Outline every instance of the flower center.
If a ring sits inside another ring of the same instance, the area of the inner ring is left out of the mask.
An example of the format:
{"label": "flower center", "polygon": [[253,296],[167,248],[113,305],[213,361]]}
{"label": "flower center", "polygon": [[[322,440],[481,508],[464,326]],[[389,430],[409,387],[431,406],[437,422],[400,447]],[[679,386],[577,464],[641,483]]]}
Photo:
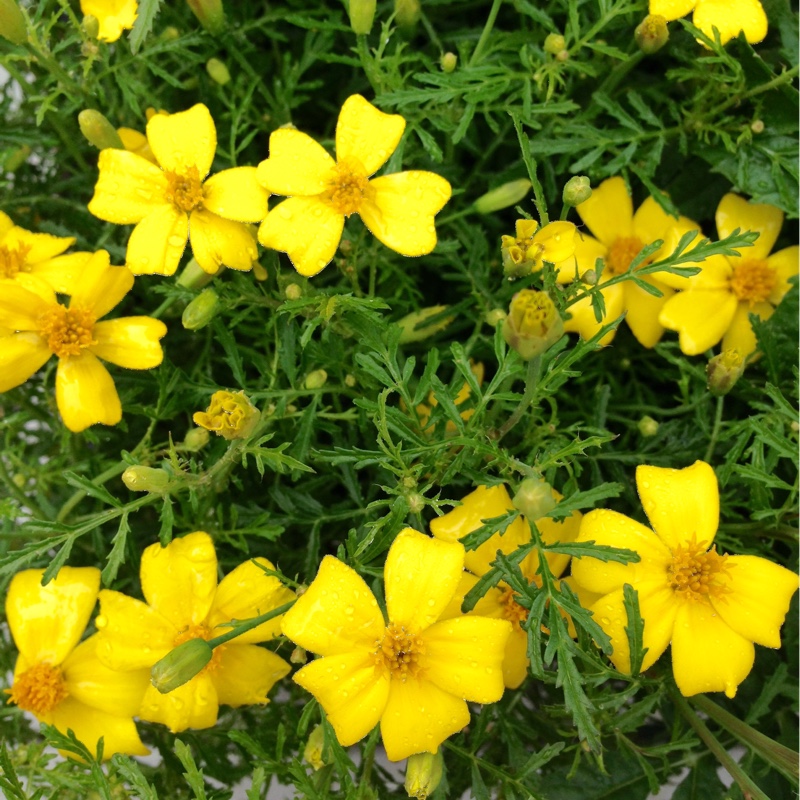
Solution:
{"label": "flower center", "polygon": [[69,694],[64,682],[60,668],[46,663],[37,663],[21,674],[14,682],[13,686],[5,691],[10,697],[10,701],[23,710],[31,712],[40,717],[54,710]]}
{"label": "flower center", "polygon": [[395,623],[390,623],[386,628],[383,638],[377,641],[374,655],[376,664],[381,665],[388,669],[392,678],[396,678],[404,682],[410,677],[416,677],[421,668],[420,657],[425,655],[425,647],[424,640],[418,635]]}
{"label": "flower center", "polygon": [[53,353],[59,357],[79,355],[83,349],[95,343],[93,339],[93,328],[96,321],[94,316],[89,310],[78,307],[72,307],[68,308],[60,304],[54,304],[43,313],[39,319],[39,332],[47,341],[49,347]]}
{"label": "flower center", "polygon": [[192,164],[185,173],[181,174],[170,171],[165,172],[168,183],[166,194],[166,200],[174,205],[177,209],[188,213],[202,206],[204,197],[202,184],[197,167]]}
{"label": "flower center", "polygon": [[[178,633],[173,642],[173,648],[189,640],[198,638],[208,641],[216,636],[214,631],[203,623],[195,625],[189,625]],[[226,645],[220,645],[213,648],[213,654],[211,659],[201,671],[196,674],[201,675],[208,673],[213,673],[219,666],[221,659],[222,653],[225,649]]]}
{"label": "flower center", "polygon": [[328,190],[324,193],[323,197],[333,209],[344,216],[348,216],[359,211],[363,200],[369,191],[369,181],[364,168],[360,161],[351,155],[336,163],[332,171],[332,176],[328,182]]}
{"label": "flower center", "polygon": [[528,610],[515,601],[517,595],[510,587],[506,587],[498,601],[502,608],[503,618],[518,626],[526,620],[528,616]]}
{"label": "flower center", "polygon": [[769,267],[765,260],[749,260],[737,264],[730,280],[730,288],[740,301],[748,301],[750,305],[767,300],[777,283],[777,276],[775,270]]}
{"label": "flower center", "polygon": [[12,279],[20,272],[30,272],[30,265],[26,264],[26,259],[31,247],[20,242],[14,250],[4,245],[0,245],[0,278]]}
{"label": "flower center", "polygon": [[[637,237],[619,237],[613,243],[609,249],[605,258],[607,269],[614,275],[618,275],[627,272],[630,265],[633,260],[644,247],[644,243]],[[643,262],[642,266],[649,263],[649,259]]]}
{"label": "flower center", "polygon": [[678,545],[672,553],[672,562],[667,568],[668,583],[675,593],[686,600],[707,602],[710,597],[717,597],[729,591],[729,588],[719,581],[718,577],[727,577],[727,571],[734,565],[726,564],[728,556],[718,554],[715,546],[706,552],[702,544],[697,544],[694,535],[691,541],[683,545]]}

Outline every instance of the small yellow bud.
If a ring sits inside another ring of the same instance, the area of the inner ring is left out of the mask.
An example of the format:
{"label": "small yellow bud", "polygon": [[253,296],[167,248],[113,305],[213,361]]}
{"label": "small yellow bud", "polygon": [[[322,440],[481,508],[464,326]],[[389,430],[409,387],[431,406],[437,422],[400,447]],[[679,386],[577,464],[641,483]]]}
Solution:
{"label": "small yellow bud", "polygon": [[222,0],[187,0],[187,4],[205,29],[215,35],[221,33],[225,26],[225,18]]}
{"label": "small yellow bud", "polygon": [[109,148],[118,149],[125,149],[122,141],[117,131],[104,115],[93,109],[84,109],[78,115],[78,122],[81,131],[89,143],[101,150]]}
{"label": "small yellow bud", "polygon": [[213,649],[206,640],[199,638],[193,638],[180,644],[152,666],[151,671],[151,684],[162,694],[166,694],[183,685],[200,673],[213,658]]}
{"label": "small yellow bud", "polygon": [[750,127],[752,132],[756,134],[762,133],[765,129],[765,125],[764,121],[760,119],[757,119],[752,122]]}
{"label": "small yellow bud", "polygon": [[306,376],[304,383],[304,387],[309,390],[314,390],[322,388],[327,381],[328,375],[324,369],[319,369],[313,371]]}
{"label": "small yellow bud", "polygon": [[16,45],[24,43],[27,39],[27,29],[25,19],[17,3],[13,0],[0,0],[0,35],[11,43]]}
{"label": "small yellow bud", "polygon": [[19,473],[15,473],[12,478],[12,481],[17,488],[21,489],[25,487],[27,482],[25,476]]}
{"label": "small yellow bud", "polygon": [[200,427],[196,427],[190,429],[186,434],[183,443],[183,449],[192,452],[198,452],[204,448],[208,443],[210,439],[210,434],[208,430]]}
{"label": "small yellow bud", "polygon": [[157,494],[162,494],[167,490],[171,481],[170,475],[163,469],[155,468],[139,465],[129,466],[123,473],[122,478],[123,482],[130,491],[147,492]]}
{"label": "small yellow bud", "polygon": [[457,55],[451,52],[446,52],[441,55],[440,60],[440,67],[444,73],[452,73],[456,68],[458,59]]}
{"label": "small yellow bud", "polygon": [[420,17],[420,0],[395,0],[395,19],[399,27],[409,28],[416,24]]}
{"label": "small yellow bud", "polygon": [[568,49],[564,49],[555,54],[555,59],[561,62],[566,62],[570,57]]}
{"label": "small yellow bud", "polygon": [[574,176],[569,179],[565,185],[562,194],[563,204],[573,207],[578,206],[590,198],[592,194],[592,191],[589,178],[585,176]]}
{"label": "small yellow bud", "polygon": [[657,433],[659,428],[659,424],[656,420],[649,416],[643,416],[637,424],[638,430],[643,437],[648,438],[655,436]]}
{"label": "small yellow bud", "polygon": [[344,382],[346,386],[350,388],[354,388],[357,384],[357,380],[354,375],[348,373],[345,377]]}
{"label": "small yellow bud", "polygon": [[182,324],[184,328],[192,331],[199,330],[209,324],[216,314],[219,306],[219,299],[217,293],[211,288],[206,288],[201,293],[191,300],[184,310],[182,316]]}
{"label": "small yellow bud", "polygon": [[167,26],[162,32],[159,37],[163,41],[172,41],[180,38],[180,31],[176,27],[172,26]]}
{"label": "small yellow bud", "polygon": [[453,321],[454,317],[445,317],[431,324],[425,324],[427,320],[439,315],[447,309],[446,305],[431,306],[409,314],[397,321],[396,325],[401,329],[400,344],[421,341],[444,329]]}
{"label": "small yellow bud", "polygon": [[523,178],[508,182],[484,194],[475,201],[474,208],[479,214],[488,214],[515,205],[525,198],[530,190],[531,184],[528,179]]}
{"label": "small yellow bud", "polygon": [[231,78],[230,72],[224,62],[216,58],[210,58],[206,64],[206,70],[213,81],[222,86],[223,86],[230,82]]}
{"label": "small yellow bud", "polygon": [[548,54],[556,55],[565,49],[566,45],[566,41],[563,35],[554,33],[550,33],[545,39],[543,48]]}
{"label": "small yellow bud", "polygon": [[213,393],[208,409],[203,412],[196,412],[193,416],[193,420],[196,424],[229,440],[246,438],[252,433],[259,421],[260,413],[252,404],[243,392],[230,392],[221,390]]}
{"label": "small yellow bud", "polygon": [[267,280],[268,276],[267,270],[257,261],[254,261],[252,268],[252,272],[255,279],[260,282]]}
{"label": "small yellow bud", "polygon": [[426,800],[437,788],[441,780],[443,772],[443,757],[440,748],[435,755],[427,752],[412,755],[408,758],[404,785],[409,797],[419,800]]}
{"label": "small yellow bud", "polygon": [[284,289],[284,294],[287,300],[293,301],[302,298],[302,288],[298,284],[294,283],[289,283]]}
{"label": "small yellow bud", "polygon": [[291,663],[296,664],[305,664],[307,661],[307,651],[301,647],[297,646],[292,652],[289,659]]}
{"label": "small yellow bud", "polygon": [[83,17],[81,27],[86,37],[92,40],[96,40],[98,38],[99,30],[99,19],[95,16],[90,14]]}
{"label": "small yellow bud", "polygon": [[200,289],[210,283],[213,278],[224,270],[223,265],[217,273],[211,274],[202,269],[193,257],[188,263],[176,281],[179,286],[189,289]]}
{"label": "small yellow bud", "polygon": [[729,392],[743,374],[745,366],[744,360],[736,349],[728,349],[710,359],[707,366],[708,389],[714,396],[722,396]]}
{"label": "small yellow bud", "polygon": [[484,319],[487,324],[492,327],[496,327],[504,321],[507,315],[506,311],[502,309],[492,309],[484,314]]}
{"label": "small yellow bud", "polygon": [[504,321],[502,331],[505,341],[526,361],[543,353],[564,334],[563,322],[552,300],[546,292],[523,289],[512,298],[508,315]]}
{"label": "small yellow bud", "polygon": [[316,725],[310,734],[303,752],[303,759],[316,771],[326,766],[322,756],[324,744],[324,737],[323,730],[321,725]]}
{"label": "small yellow bud", "polygon": [[373,22],[376,9],[376,0],[349,0],[349,15],[352,31],[358,35],[365,35],[369,33],[372,27]]}
{"label": "small yellow bud", "polygon": [[555,508],[557,500],[550,485],[540,477],[535,478],[531,477],[524,480],[520,485],[512,501],[513,505],[528,519],[535,520],[542,518]]}
{"label": "small yellow bud", "polygon": [[666,19],[662,16],[658,15],[648,15],[637,27],[634,33],[634,37],[638,47],[644,54],[649,55],[654,53],[661,49],[667,42],[669,38],[669,33]]}

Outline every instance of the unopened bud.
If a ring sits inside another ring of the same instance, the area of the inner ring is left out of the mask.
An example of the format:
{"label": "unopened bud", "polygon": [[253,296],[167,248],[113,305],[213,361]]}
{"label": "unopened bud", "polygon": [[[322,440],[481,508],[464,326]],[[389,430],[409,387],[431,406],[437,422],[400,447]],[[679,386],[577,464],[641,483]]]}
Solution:
{"label": "unopened bud", "polygon": [[574,176],[567,181],[564,187],[562,194],[562,199],[565,205],[573,207],[578,206],[590,198],[592,194],[592,191],[589,178],[585,176]]}
{"label": "unopened bud", "polygon": [[554,33],[550,33],[545,39],[543,49],[550,54],[555,55],[564,50],[566,46],[566,41],[563,35]]}
{"label": "unopened bud", "polygon": [[410,513],[418,514],[422,512],[426,506],[425,497],[417,493],[411,493],[407,498],[408,505]]}
{"label": "unopened bud", "polygon": [[161,694],[166,694],[185,684],[201,672],[211,660],[213,656],[213,649],[206,640],[199,638],[193,638],[181,643],[152,666],[150,675],[151,683]]}
{"label": "unopened bud", "polygon": [[440,67],[444,73],[452,73],[456,68],[458,59],[457,55],[451,52],[446,52],[440,56]]}
{"label": "unopened bud", "polygon": [[225,18],[222,0],[187,0],[187,4],[205,29],[215,35],[221,33],[225,26]]}
{"label": "unopened bud", "polygon": [[352,31],[358,35],[365,35],[369,33],[372,27],[373,22],[376,9],[376,0],[349,0],[349,15]]}
{"label": "unopened bud", "polygon": [[502,331],[505,341],[526,361],[543,353],[564,334],[563,322],[552,300],[546,292],[524,289],[512,298],[508,315],[504,321]]}
{"label": "unopened bud", "polygon": [[192,331],[199,330],[209,324],[216,314],[219,306],[219,299],[217,293],[211,288],[206,288],[189,303],[185,308],[182,315],[182,324],[184,328]]}
{"label": "unopened bud", "polygon": [[404,786],[409,797],[419,800],[426,800],[437,788],[441,780],[443,772],[443,757],[440,749],[434,754],[426,752],[408,756]]}
{"label": "unopened bud", "polygon": [[267,270],[257,261],[254,261],[252,267],[252,272],[255,279],[260,282],[267,280],[268,276]]}
{"label": "unopened bud", "polygon": [[284,294],[287,300],[296,300],[302,298],[302,288],[298,284],[294,283],[289,283],[284,289]]}
{"label": "unopened bud", "polygon": [[319,369],[313,371],[306,376],[304,383],[304,387],[309,390],[314,390],[322,388],[327,381],[328,375],[324,369]]}
{"label": "unopened bud", "polygon": [[564,49],[555,54],[555,59],[561,62],[565,62],[569,60],[570,55],[568,49]]}
{"label": "unopened bud", "polygon": [[122,478],[123,482],[130,491],[147,492],[157,494],[163,494],[168,488],[171,481],[170,475],[163,469],[155,468],[139,465],[129,466],[123,473]]}
{"label": "unopened bud", "polygon": [[750,127],[752,132],[758,134],[762,133],[765,129],[765,125],[764,121],[760,119],[757,119],[752,122]]}
{"label": "unopened bud", "polygon": [[643,416],[637,424],[638,430],[643,437],[648,438],[655,436],[657,433],[659,428],[659,424],[656,420],[649,416]]}
{"label": "unopened bud", "polygon": [[316,725],[309,736],[303,752],[303,759],[316,771],[325,766],[322,756],[324,744],[324,735],[322,725]]}
{"label": "unopened bud", "polygon": [[357,380],[354,375],[349,373],[344,377],[344,382],[347,387],[352,388],[356,386]]}
{"label": "unopened bud", "polygon": [[729,349],[711,358],[708,363],[707,370],[708,389],[714,396],[721,396],[727,394],[733,387],[744,372],[745,364],[744,360],[737,350]]}
{"label": "unopened bud", "polygon": [[409,28],[416,24],[420,17],[420,0],[395,0],[395,20],[400,27]]}
{"label": "unopened bud", "polygon": [[207,410],[203,412],[196,412],[193,416],[193,421],[198,425],[219,435],[228,440],[247,438],[253,432],[260,418],[260,413],[252,404],[243,392],[230,392],[222,390],[216,392],[212,395],[210,404]]}
{"label": "unopened bud", "polygon": [[93,109],[84,109],[78,115],[78,121],[81,132],[90,144],[101,150],[110,148],[117,149],[124,149],[123,143],[117,131],[104,115]]}
{"label": "unopened bud", "polygon": [[305,664],[307,661],[307,651],[303,648],[298,646],[294,648],[289,658],[290,662],[294,664]]}
{"label": "unopened bud", "polygon": [[531,182],[524,177],[504,184],[486,193],[475,201],[474,208],[479,214],[488,214],[517,204],[526,197],[531,187]]}
{"label": "unopened bud", "polygon": [[231,78],[230,72],[224,62],[216,58],[212,58],[207,61],[206,67],[207,72],[213,81],[222,86],[223,86],[230,82]]}
{"label": "unopened bud", "polygon": [[183,449],[192,452],[198,452],[206,446],[210,439],[210,434],[208,430],[200,427],[196,427],[189,430],[186,434],[183,443]]}
{"label": "unopened bud", "polygon": [[200,289],[207,285],[215,276],[220,274],[225,269],[222,265],[216,273],[207,273],[192,257],[176,281],[179,286],[189,289]]}
{"label": "unopened bud", "polygon": [[662,16],[658,15],[649,15],[635,28],[634,37],[637,45],[642,52],[647,55],[653,54],[662,48],[667,42],[669,38],[669,33],[666,19]]}
{"label": "unopened bud", "polygon": [[99,19],[95,16],[90,14],[83,17],[81,27],[87,39],[96,40],[98,37],[100,29]]}
{"label": "unopened bud", "polygon": [[552,487],[540,477],[532,477],[524,480],[520,485],[512,501],[513,505],[527,518],[535,521],[547,515],[557,505],[557,499],[554,495]]}
{"label": "unopened bud", "polygon": [[397,321],[397,325],[401,330],[399,342],[403,344],[424,340],[447,327],[454,320],[452,316],[443,317],[432,323],[427,323],[427,320],[440,316],[449,306],[443,305],[431,306],[409,314]]}
{"label": "unopened bud", "polygon": [[27,31],[25,19],[16,1],[14,0],[0,0],[0,35],[7,40],[16,45],[24,43],[27,39]]}
{"label": "unopened bud", "polygon": [[484,314],[484,319],[487,324],[492,327],[496,327],[505,320],[507,313],[504,309],[492,309]]}
{"label": "unopened bud", "polygon": [[582,274],[581,279],[585,284],[592,286],[597,284],[598,278],[597,273],[594,269],[590,269]]}
{"label": "unopened bud", "polygon": [[181,37],[180,31],[174,26],[167,26],[161,33],[158,38],[164,41],[173,41]]}

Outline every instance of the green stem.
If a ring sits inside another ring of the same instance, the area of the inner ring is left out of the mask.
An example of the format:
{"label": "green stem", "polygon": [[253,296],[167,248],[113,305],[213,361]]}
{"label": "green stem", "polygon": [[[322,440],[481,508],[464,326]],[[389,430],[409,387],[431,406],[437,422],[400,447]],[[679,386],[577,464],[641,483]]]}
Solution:
{"label": "green stem", "polygon": [[494,0],[483,30],[476,46],[468,63],[470,67],[474,65],[482,51],[493,29],[500,7],[502,4],[502,0]]}
{"label": "green stem", "polygon": [[539,380],[541,369],[541,356],[536,356],[528,362],[528,368],[526,376],[526,384],[524,393],[519,404],[511,416],[500,429],[495,440],[497,444],[519,421],[530,406],[534,398]]}
{"label": "green stem", "polygon": [[270,611],[256,617],[241,621],[232,622],[232,630],[226,633],[209,640],[208,643],[212,649],[224,644],[240,635],[249,631],[285,613],[295,604],[296,600],[293,600],[288,603],[282,605]]}
{"label": "green stem", "polygon": [[546,204],[542,187],[537,175],[536,163],[530,151],[530,141],[527,136],[523,133],[521,122],[518,116],[512,113],[511,115],[521,149],[523,160],[526,166],[532,186],[534,194],[534,201],[539,217],[541,227],[546,226],[549,222]]}
{"label": "green stem", "polygon": [[710,440],[703,459],[705,462],[710,463],[718,438],[721,426],[724,403],[724,396],[719,396],[717,400],[715,416]]}
{"label": "green stem", "polygon": [[360,60],[366,76],[377,97],[381,94],[380,87],[380,77],[376,69],[374,60],[370,54],[366,35],[357,35],[357,49]]}

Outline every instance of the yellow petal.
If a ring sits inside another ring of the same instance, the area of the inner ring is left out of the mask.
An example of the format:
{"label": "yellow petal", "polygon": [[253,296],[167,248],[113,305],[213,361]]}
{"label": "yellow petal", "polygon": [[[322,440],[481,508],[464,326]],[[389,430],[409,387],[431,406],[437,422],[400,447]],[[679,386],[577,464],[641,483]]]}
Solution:
{"label": "yellow petal", "polygon": [[504,684],[508,689],[516,689],[522,684],[528,675],[529,667],[529,660],[527,656],[527,633],[515,624],[507,642],[502,668]]}
{"label": "yellow petal", "polygon": [[147,138],[154,155],[163,170],[170,171],[183,176],[192,166],[196,167],[201,180],[207,176],[214,158],[217,142],[215,125],[207,107],[202,104],[197,104],[186,111],[167,115],[155,114],[147,123]]}
{"label": "yellow petal", "polygon": [[110,148],[101,151],[98,162],[99,174],[93,196],[88,205],[89,211],[99,219],[118,224],[126,224],[137,223],[166,202],[167,179],[161,169],[146,159],[129,151]]}
{"label": "yellow petal", "polygon": [[375,194],[370,198],[366,196],[358,213],[367,227],[384,245],[405,256],[421,256],[429,253],[435,248],[437,239],[434,223],[434,217],[451,197],[451,185],[443,178],[433,173],[421,171],[408,171],[376,178],[369,183]]}
{"label": "yellow petal", "polygon": [[268,214],[258,230],[258,240],[263,246],[286,253],[297,271],[303,276],[310,277],[321,271],[333,259],[340,241],[344,225],[344,217],[316,197],[292,197],[282,202]]}
{"label": "yellow petal", "polygon": [[675,469],[641,465],[636,468],[637,489],[645,512],[655,532],[671,550],[695,540],[698,545],[710,546],[715,537],[719,522],[719,493],[716,475],[710,465],[702,461],[697,461],[692,465],[683,469]]}
{"label": "yellow petal", "polygon": [[[606,324],[615,320],[623,314],[625,297],[622,284],[616,284],[600,291],[605,301],[605,315],[601,322],[597,322],[590,298],[586,297],[576,302],[567,309],[571,317],[564,324],[565,331],[577,333],[585,340],[589,339],[596,334]],[[602,346],[608,345],[613,339],[616,334],[616,330],[612,330],[599,341]]]}
{"label": "yellow petal", "polygon": [[389,158],[397,147],[405,129],[405,121],[402,116],[387,114],[379,110],[360,95],[351,95],[342,106],[337,123],[336,132],[336,155],[339,162],[349,157],[355,157],[362,163],[368,176],[374,174]]}
{"label": "yellow petal", "polygon": [[633,209],[632,200],[624,180],[620,177],[614,177],[603,181],[598,187],[593,188],[591,197],[576,207],[578,214],[594,236],[605,246],[609,247],[620,237],[631,237],[633,233]]}
{"label": "yellow petal", "polygon": [[736,349],[744,359],[757,350],[757,340],[749,318],[750,314],[755,314],[762,320],[770,319],[775,309],[767,302],[756,303],[751,306],[745,302],[739,302],[736,306],[734,315],[722,340],[722,350]]}
{"label": "yellow petal", "polygon": [[205,210],[199,210],[192,213],[189,219],[189,230],[193,254],[200,267],[208,273],[215,274],[223,265],[230,268],[245,271],[250,269],[258,254],[254,230],[247,224],[231,221]]}
{"label": "yellow petal", "polygon": [[1,211],[0,212],[0,243],[3,243],[3,239],[8,232],[14,227],[14,223],[8,215]]}
{"label": "yellow petal", "polygon": [[347,747],[357,742],[373,729],[382,716],[388,700],[390,681],[388,675],[376,667],[372,654],[363,650],[326,656],[310,663],[293,675],[293,680],[313,695],[323,707],[341,745]]}
{"label": "yellow petal", "polygon": [[286,676],[290,671],[290,665],[270,651],[252,644],[242,644],[238,637],[233,643],[223,646],[219,663],[211,673],[211,678],[216,688],[219,703],[236,707],[249,704],[265,704],[269,702],[267,695],[277,681]]}
{"label": "yellow petal", "polygon": [[253,167],[239,167],[222,171],[210,177],[203,185],[204,196],[203,205],[206,210],[230,220],[253,223],[262,221],[266,217],[268,193],[258,182],[256,177],[257,169]]}
{"label": "yellow petal", "polygon": [[407,528],[397,535],[389,550],[386,560],[384,571],[387,612],[391,622],[406,626],[416,632],[421,632],[435,622],[451,600],[459,584],[464,564],[464,547],[459,543],[443,542]]}
{"label": "yellow petal", "polygon": [[798,576],[793,572],[766,559],[754,556],[727,556],[725,564],[730,568],[726,573],[725,593],[711,597],[711,603],[722,619],[735,631],[746,639],[768,647],[777,648],[781,646],[780,631],[794,594],[798,589]]}
{"label": "yellow petal", "polygon": [[18,250],[22,247],[27,248],[24,265],[31,267],[61,254],[76,241],[74,237],[58,237],[43,233],[33,233],[16,226],[9,230],[2,239],[2,245],[9,249]]}
{"label": "yellow petal", "polygon": [[542,246],[544,250],[541,255],[541,259],[551,263],[556,264],[572,257],[575,251],[577,236],[577,229],[573,223],[561,221],[555,221],[540,229],[534,237],[534,242]]}
{"label": "yellow petal", "polygon": [[440,689],[430,681],[410,678],[404,682],[396,680],[391,682],[388,701],[381,720],[381,732],[388,760],[397,761],[416,753],[435,752],[443,741],[469,724],[470,718],[469,710],[464,700]]}
{"label": "yellow petal", "polygon": [[97,356],[114,364],[131,369],[148,369],[156,367],[162,362],[163,354],[159,341],[167,332],[166,326],[159,320],[148,317],[126,317],[99,322],[95,325],[93,331],[95,342],[90,349]]}
{"label": "yellow petal", "polygon": [[185,249],[189,230],[189,217],[171,205],[162,205],[149,213],[134,229],[129,239],[126,257],[126,265],[134,275],[149,274],[173,275],[176,270]]}
{"label": "yellow petal", "polygon": [[[693,288],[719,289],[727,288],[731,269],[728,258],[724,256],[712,256],[700,262],[685,262],[679,266],[699,268],[700,272],[690,278],[667,272],[654,273],[651,277],[672,288],[683,290]],[[664,244],[661,249],[654,254],[653,260],[662,260],[668,258],[676,249],[682,237],[691,230],[699,233],[689,245],[686,252],[690,252],[703,241],[702,233],[696,223],[682,216],[670,226],[659,238],[663,238]]]}
{"label": "yellow petal", "polygon": [[5,392],[25,382],[47,362],[52,354],[49,348],[37,334],[26,332],[0,336],[0,392]]}
{"label": "yellow petal", "polygon": [[673,290],[653,279],[644,278],[651,284],[656,286],[662,293],[662,297],[655,297],[631,281],[623,283],[624,301],[626,312],[625,320],[634,335],[641,345],[647,348],[652,348],[659,342],[665,330],[664,326],[659,323],[659,313],[668,299],[674,294]]}
{"label": "yellow petal", "polygon": [[216,724],[219,704],[215,687],[208,673],[202,673],[187,683],[166,694],[161,694],[151,684],[146,690],[139,715],[142,720],[166,725],[171,732],[178,733],[188,728],[203,729],[212,727]]}
{"label": "yellow petal", "polygon": [[685,602],[679,606],[672,639],[672,657],[674,677],[681,693],[686,696],[713,691],[724,691],[728,697],[734,697],[739,684],[746,678],[753,666],[755,654],[753,644],[736,632],[718,615],[712,606],[702,602]]}
{"label": "yellow petal", "polygon": [[[32,290],[31,281],[24,282],[20,280],[1,280],[0,285],[0,325],[14,331],[39,331],[39,317],[47,308],[48,304],[56,304],[55,293],[50,290],[50,299],[46,300],[38,293]],[[23,276],[29,278],[32,276]]]}
{"label": "yellow petal", "polygon": [[[296,595],[279,581],[277,577],[267,575],[262,568],[274,570],[274,565],[266,559],[258,558],[244,562],[223,578],[218,587],[208,618],[207,623],[210,627],[215,628],[222,623],[235,619],[242,620],[264,614],[294,599]],[[282,617],[278,617],[236,637],[236,642],[242,644],[268,641],[281,633],[281,625]],[[228,629],[220,628],[215,635],[223,633]]]}
{"label": "yellow petal", "polygon": [[572,576],[579,585],[588,591],[604,595],[621,588],[626,583],[636,586],[644,581],[660,579],[666,583],[665,571],[672,558],[670,550],[650,529],[628,517],[608,509],[596,509],[583,516],[578,542],[593,541],[597,544],[632,550],[640,555],[641,561],[625,565],[613,561],[604,562],[594,558],[586,557],[573,559],[571,569]]}
{"label": "yellow petal", "polygon": [[335,165],[335,161],[319,144],[306,134],[293,129],[281,128],[271,133],[269,143],[269,158],[261,162],[257,168],[257,181],[271,193],[286,196],[312,197],[327,190],[329,174]]}
{"label": "yellow petal", "polygon": [[[720,238],[725,238],[738,228],[744,231],[755,231],[760,234],[753,246],[739,250],[745,260],[756,260],[765,259],[769,254],[780,232],[785,214],[780,209],[767,204],[754,204],[735,194],[727,194],[721,199],[716,212],[716,224]],[[698,16],[695,11],[695,21]]]}
{"label": "yellow petal", "polygon": [[507,641],[512,631],[511,623],[505,620],[483,618],[476,616],[464,616],[436,623],[424,631],[425,654],[422,663],[422,674],[441,689],[456,696],[473,702],[490,703],[498,701],[502,696],[504,689],[502,665]]}
{"label": "yellow petal", "polygon": [[122,413],[121,404],[113,380],[107,370],[92,353],[85,351],[80,355],[59,359],[56,377],[56,397],[58,409],[67,428],[74,432],[79,432],[94,424],[116,425],[120,421]]}
{"label": "yellow petal", "polygon": [[664,237],[664,232],[672,226],[678,223],[678,219],[668,214],[652,196],[648,196],[633,215],[633,235],[643,243],[647,244]]}
{"label": "yellow petal", "polygon": [[31,270],[32,274],[48,283],[57,292],[71,295],[79,278],[92,255],[90,252],[78,252],[56,257],[38,264]]}
{"label": "yellow petal", "polygon": [[80,640],[95,605],[100,581],[100,571],[92,567],[80,568],[62,567],[55,578],[45,586],[40,585],[45,570],[25,570],[16,574],[11,581],[6,600],[6,613],[12,636],[22,656],[30,663],[45,662],[56,665],[61,663]]}
{"label": "yellow petal", "polygon": [[660,324],[679,333],[679,341],[682,352],[687,355],[700,355],[718,343],[728,329],[736,311],[737,303],[736,297],[728,290],[703,290],[699,289],[681,292],[669,298],[661,310],[659,317]]}
{"label": "yellow petal", "polygon": [[95,16],[99,22],[98,40],[110,43],[116,41],[120,38],[123,29],[131,29],[137,16],[137,0],[81,0],[81,10],[83,14]]}
{"label": "yellow petal", "polygon": [[790,288],[789,278],[797,275],[800,270],[800,247],[794,246],[776,252],[767,258],[767,265],[774,270],[777,276],[777,285],[767,300],[774,305],[778,305]]}
{"label": "yellow petal", "polygon": [[191,624],[198,625],[205,621],[210,609],[217,586],[217,560],[213,541],[207,533],[199,531],[173,540],[164,548],[159,544],[151,545],[144,550],[141,561],[141,584],[143,594],[149,605],[166,617],[179,630]]}
{"label": "yellow petal", "polygon": [[557,279],[559,283],[568,283],[574,280],[588,270],[595,270],[597,259],[606,257],[607,247],[597,240],[582,231],[578,230],[575,240],[575,247],[573,256],[555,264],[557,272]]}
{"label": "yellow petal", "polygon": [[282,632],[295,643],[312,652],[326,656],[351,652],[355,649],[375,650],[375,642],[382,638],[385,628],[384,619],[372,593],[361,577],[352,569],[334,557],[326,556],[322,561],[316,577],[307,590],[284,616],[282,623]]}
{"label": "yellow petal", "polygon": [[[476,616],[494,619],[505,619],[505,608],[501,601],[503,594],[498,588],[490,588],[478,601],[469,614]],[[463,616],[461,609],[465,596],[478,582],[477,576],[465,571],[461,577],[455,594],[439,617],[438,622]]]}
{"label": "yellow petal", "polygon": [[649,14],[662,16],[668,21],[676,20],[686,15],[695,7],[697,0],[650,0],[649,9]]}
{"label": "yellow petal", "polygon": [[150,148],[145,135],[138,130],[126,127],[119,127],[117,132],[126,150],[146,158],[155,164],[155,159]]}
{"label": "yellow petal", "polygon": [[740,31],[744,31],[746,40],[752,44],[760,42],[766,37],[768,26],[767,18],[759,0],[698,0],[693,17],[693,24],[711,38],[714,38],[712,27],[716,27],[720,32],[720,40],[722,44],[737,36]]}
{"label": "yellow petal", "polygon": [[90,310],[97,319],[101,318],[117,305],[132,288],[134,281],[133,275],[126,267],[109,267],[109,256],[106,251],[100,250],[92,255],[85,263],[82,274],[75,284],[71,297],[70,305],[83,307]]}

